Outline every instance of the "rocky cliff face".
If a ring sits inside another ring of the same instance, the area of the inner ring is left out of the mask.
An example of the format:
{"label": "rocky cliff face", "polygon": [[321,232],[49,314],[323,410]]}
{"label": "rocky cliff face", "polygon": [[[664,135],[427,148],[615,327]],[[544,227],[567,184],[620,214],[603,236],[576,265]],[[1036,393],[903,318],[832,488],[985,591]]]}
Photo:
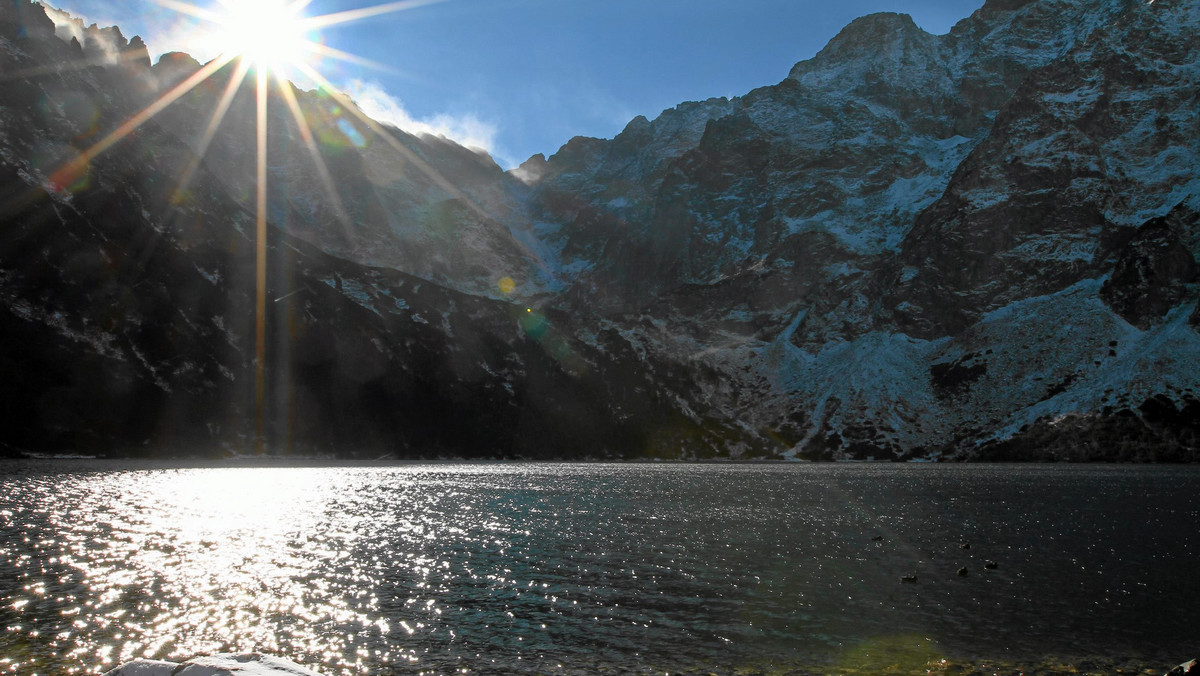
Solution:
{"label": "rocky cliff face", "polygon": [[[925,34],[905,15],[877,14],[856,21],[780,83],[737,98],[682,104],[653,120],[636,118],[614,140],[579,139],[506,175],[488,158],[443,140],[380,129],[320,93],[294,92],[328,171],[323,175],[285,101],[272,100],[270,200],[272,289],[269,429],[273,443],[319,448],[570,456],[582,454],[679,457],[1196,459],[1199,384],[1200,126],[1197,0],[994,0],[942,37]],[[12,380],[4,399],[27,423],[4,441],[12,447],[116,446],[181,438],[236,446],[252,436],[252,326],[253,94],[235,94],[226,122],[206,149],[201,134],[233,68],[226,69],[64,185],[54,169],[201,65],[177,55],[149,68],[139,40],[104,34],[122,58],[90,58],[103,35],[93,27],[68,37],[23,0],[0,14],[0,60],[13,85],[0,92],[4,241],[0,278]],[[169,180],[194,163],[198,178],[184,194]],[[44,63],[87,64],[46,71]]]}
{"label": "rocky cliff face", "polygon": [[[825,457],[975,456],[981,447],[1060,416],[1107,420],[1121,412],[1143,425],[1142,404],[1160,393],[1183,408],[1194,398],[1195,335],[1171,319],[1197,300],[1191,263],[1197,231],[1185,214],[1197,204],[1196,43],[1187,34],[1197,3],[1061,2],[989,3],[945,36],[926,35],[901,15],[868,16],[850,25],[815,58],[797,65],[786,80],[715,109],[693,148],[651,161],[629,161],[648,168],[641,185],[655,193],[636,227],[611,208],[607,219],[622,228],[596,228],[612,197],[594,201],[588,219],[566,220],[566,231],[611,233],[574,291],[591,307],[602,307],[622,280],[613,314],[666,317],[669,330],[639,333],[648,351],[722,372],[720,385],[700,385],[697,397],[763,436],[776,436],[796,454]],[[591,150],[608,164],[622,137]],[[1145,223],[1173,212],[1169,232]],[[552,170],[543,190],[556,189]]]}
{"label": "rocky cliff face", "polygon": [[[895,296],[902,305],[900,325],[921,334],[955,332],[989,311],[1021,298],[1051,292],[1108,270],[1136,227],[1186,201],[1195,200],[1197,145],[1195,112],[1197,49],[1172,22],[1194,19],[1195,7],[1185,3],[1156,3],[1127,10],[1060,59],[1030,75],[1004,107],[991,134],[956,171],[944,196],[921,216],[903,248],[901,260],[909,269]],[[931,313],[924,310],[939,301],[943,305]]]}

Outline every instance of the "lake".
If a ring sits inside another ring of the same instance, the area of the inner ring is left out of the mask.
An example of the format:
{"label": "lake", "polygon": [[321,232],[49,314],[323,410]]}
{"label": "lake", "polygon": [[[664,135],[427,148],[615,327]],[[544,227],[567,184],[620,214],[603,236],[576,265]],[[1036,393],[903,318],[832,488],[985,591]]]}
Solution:
{"label": "lake", "polygon": [[930,665],[1031,664],[1030,671],[1071,660],[1162,671],[1200,652],[1200,573],[1200,468],[1159,466],[490,464],[288,467],[190,467],[107,461],[63,460],[0,462],[0,674],[95,674],[136,656],[178,660],[209,652],[258,650],[286,656],[328,674],[467,673],[926,673]]}

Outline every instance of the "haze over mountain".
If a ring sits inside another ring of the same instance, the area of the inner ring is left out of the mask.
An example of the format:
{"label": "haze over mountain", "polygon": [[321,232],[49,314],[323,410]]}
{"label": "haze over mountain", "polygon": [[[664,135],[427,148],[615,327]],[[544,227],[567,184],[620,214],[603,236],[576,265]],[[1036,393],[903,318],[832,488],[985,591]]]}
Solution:
{"label": "haze over mountain", "polygon": [[[283,97],[271,99],[266,433],[273,451],[462,456],[877,459],[946,458],[1196,459],[1200,418],[1200,279],[1200,121],[1199,0],[992,0],[945,36],[928,35],[902,14],[876,14],[857,20],[783,81],[736,98],[683,103],[652,120],[637,117],[614,140],[575,138],[550,158],[536,156],[512,172],[447,140],[389,129],[385,139],[332,96],[296,91],[335,188],[328,191]],[[151,67],[144,45],[114,29],[89,29],[86,41],[62,39],[39,6],[20,0],[0,7],[0,321],[8,450],[174,453],[248,449],[255,434],[254,91],[245,84],[205,154],[200,140],[234,66],[227,67],[77,173],[63,173],[74,157],[202,66],[184,55],[168,55]],[[178,178],[198,166],[186,192]]]}

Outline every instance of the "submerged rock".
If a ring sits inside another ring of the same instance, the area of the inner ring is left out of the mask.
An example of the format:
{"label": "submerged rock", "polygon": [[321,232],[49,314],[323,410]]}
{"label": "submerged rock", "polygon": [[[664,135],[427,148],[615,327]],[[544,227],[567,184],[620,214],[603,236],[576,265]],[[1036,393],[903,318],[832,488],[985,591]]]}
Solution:
{"label": "submerged rock", "polygon": [[122,665],[115,669],[105,673],[103,676],[171,676],[175,668],[181,666],[177,663],[155,660],[138,659]]}
{"label": "submerged rock", "polygon": [[289,660],[255,653],[245,654],[223,654],[197,658],[181,663],[177,663],[155,660],[135,660],[106,673],[104,676],[321,676],[318,672],[307,669]]}
{"label": "submerged rock", "polygon": [[1195,676],[1200,675],[1200,660],[1195,659],[1179,665],[1163,676]]}

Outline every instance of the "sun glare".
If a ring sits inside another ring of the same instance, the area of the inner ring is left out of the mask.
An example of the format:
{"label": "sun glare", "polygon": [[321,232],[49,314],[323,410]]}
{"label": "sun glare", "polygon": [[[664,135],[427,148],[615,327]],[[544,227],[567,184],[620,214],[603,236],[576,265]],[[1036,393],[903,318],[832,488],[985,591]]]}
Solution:
{"label": "sun glare", "polygon": [[[84,184],[92,162],[155,116],[227,67],[233,70],[222,94],[216,99],[209,123],[201,135],[197,157],[184,168],[170,203],[178,204],[187,199],[190,182],[240,88],[249,79],[256,93],[255,163],[256,265],[256,335],[255,366],[256,452],[262,452],[264,440],[264,401],[266,381],[266,250],[268,207],[268,107],[283,102],[289,111],[342,224],[349,221],[315,135],[288,79],[298,75],[305,78],[447,191],[465,197],[454,185],[376,122],[365,115],[320,72],[317,66],[325,58],[378,68],[374,62],[325,45],[317,34],[324,29],[437,3],[444,0],[401,0],[315,16],[305,16],[304,11],[314,0],[216,0],[215,4],[203,7],[188,0],[148,0],[157,5],[198,20],[204,25],[192,37],[220,54],[190,76],[162,93],[156,100],[53,172],[49,182],[65,191]],[[277,97],[274,104],[269,90],[276,84]]]}
{"label": "sun glare", "polygon": [[238,0],[224,4],[213,29],[213,46],[222,54],[242,57],[256,67],[274,71],[286,71],[305,61],[311,54],[305,21],[299,12],[300,3],[290,3],[285,0]]}

